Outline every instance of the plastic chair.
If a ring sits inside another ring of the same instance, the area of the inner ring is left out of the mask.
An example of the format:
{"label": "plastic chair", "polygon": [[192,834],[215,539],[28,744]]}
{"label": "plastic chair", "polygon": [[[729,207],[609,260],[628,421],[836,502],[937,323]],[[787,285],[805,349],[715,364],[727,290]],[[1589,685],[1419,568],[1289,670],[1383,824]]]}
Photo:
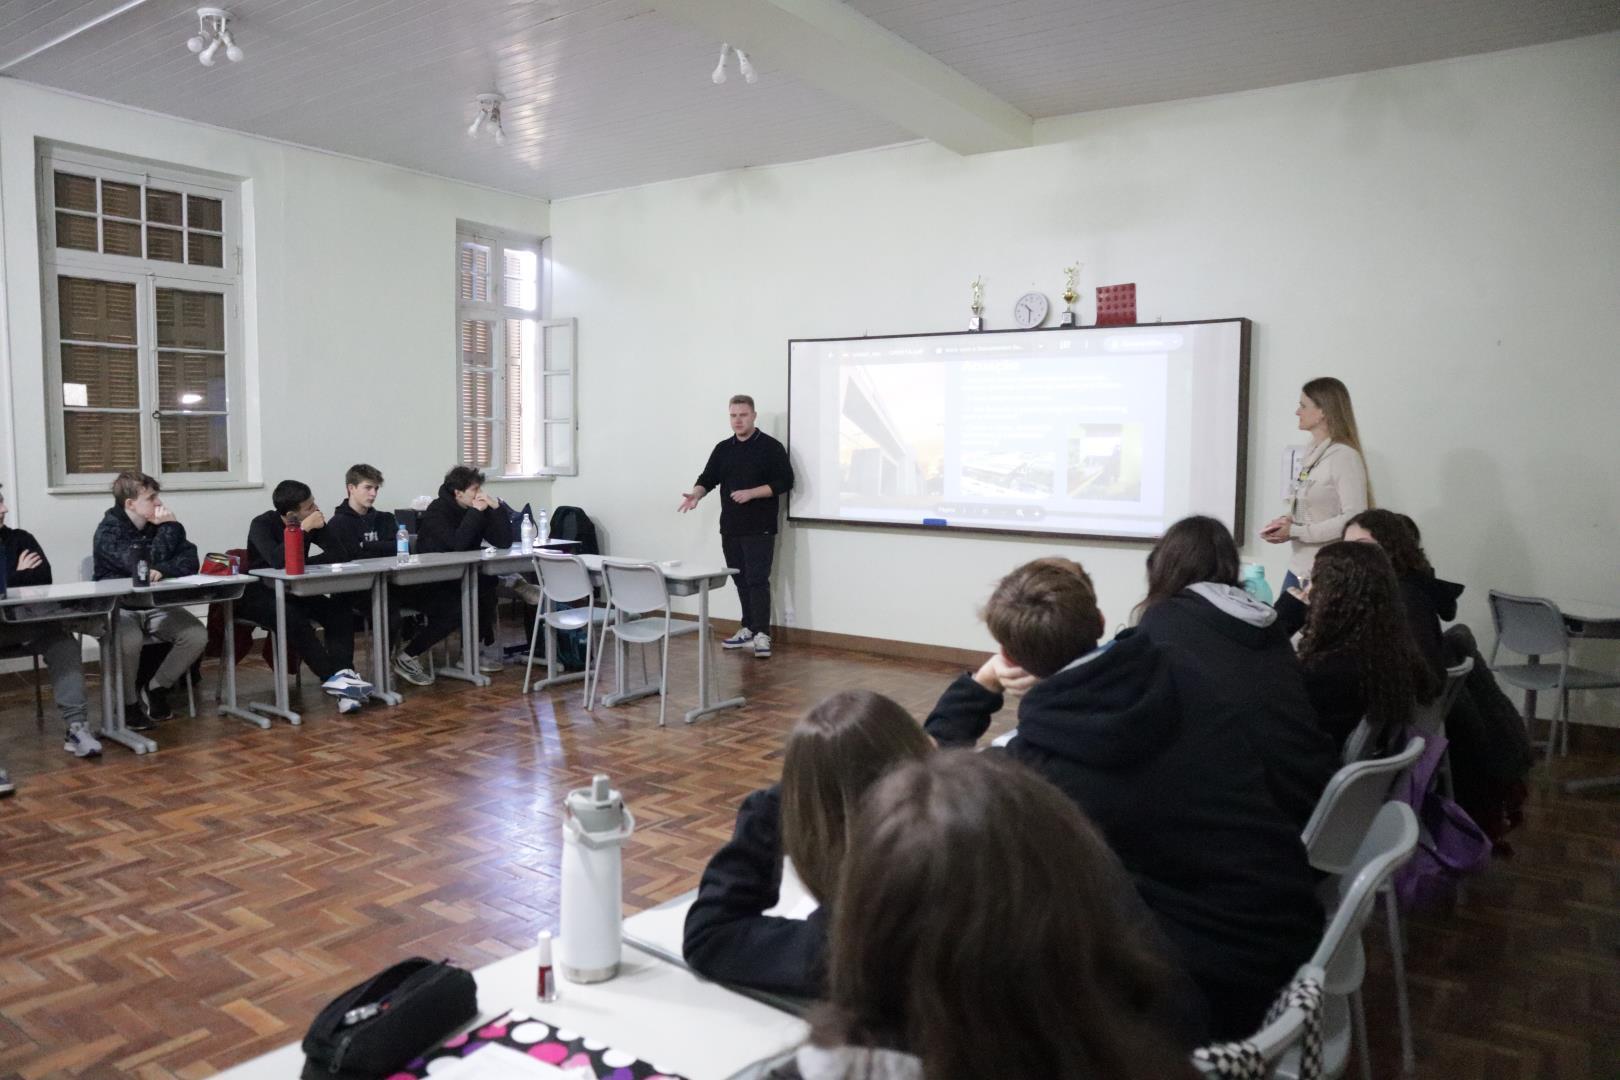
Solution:
{"label": "plastic chair", "polygon": [[1371,1080],[1371,1066],[1361,988],[1365,974],[1365,954],[1361,938],[1378,894],[1388,895],[1388,888],[1395,872],[1411,858],[1419,838],[1418,820],[1410,807],[1400,802],[1386,802],[1377,813],[1335,884],[1338,902],[1311,963],[1325,971],[1324,987],[1323,1064],[1325,1076],[1342,1076],[1348,1063],[1350,1038],[1353,1034],[1364,1080]]}
{"label": "plastic chair", "polygon": [[[608,637],[611,632],[619,642],[647,645],[658,642],[661,647],[660,701],[659,726],[664,726],[667,708],[669,641],[672,636],[698,631],[697,623],[683,621],[677,625],[672,618],[667,583],[662,570],[657,564],[602,560],[611,618],[604,621],[593,672],[587,686],[586,709],[592,708]],[[655,612],[660,614],[630,619],[625,616],[645,616]]]}
{"label": "plastic chair", "polygon": [[[1496,636],[1489,662],[1491,670],[1509,683],[1525,691],[1524,718],[1527,734],[1532,727],[1537,692],[1558,691],[1560,708],[1550,723],[1547,744],[1547,759],[1550,764],[1562,730],[1562,754],[1568,753],[1569,690],[1620,688],[1620,675],[1573,666],[1569,662],[1569,637],[1563,616],[1556,604],[1544,598],[1517,596],[1491,590],[1488,597]],[[1496,658],[1502,646],[1528,657],[1528,663],[1497,665]],[[1540,657],[1558,653],[1558,663],[1542,663]]]}
{"label": "plastic chair", "polygon": [[[1440,694],[1430,703],[1417,705],[1410,726],[1414,732],[1428,739],[1444,734],[1445,722],[1475,665],[1472,657],[1465,657],[1459,664],[1446,669],[1445,682]],[[1443,754],[1437,770],[1437,789],[1448,798],[1452,797],[1453,790],[1448,749]]]}
{"label": "plastic chair", "polygon": [[[529,693],[536,648],[543,626],[546,646],[546,677],[533,685],[537,689],[577,679],[587,681],[581,703],[587,703],[595,626],[608,618],[608,611],[595,605],[595,592],[588,569],[579,557],[567,554],[541,551],[535,553],[534,564],[542,592],[542,602],[536,613],[522,692]],[[583,671],[558,675],[556,669],[557,631],[576,631],[585,628],[586,646],[585,667]],[[586,600],[585,608],[556,606],[575,603]]]}
{"label": "plastic chair", "polygon": [[[1354,868],[1361,847],[1387,801],[1392,785],[1421,755],[1426,744],[1424,737],[1414,735],[1400,753],[1383,758],[1357,762],[1342,767],[1329,781],[1302,835],[1311,867],[1337,878],[1328,885],[1336,885]],[[1415,1062],[1404,961],[1404,951],[1398,908],[1392,895],[1384,895],[1395,982],[1403,1061],[1410,1072]]]}
{"label": "plastic chair", "polygon": [[[1291,1005],[1240,1044],[1246,1058],[1245,1065],[1258,1064],[1265,1069],[1267,1077],[1298,1076],[1299,1070],[1298,1060],[1306,1033],[1307,1015],[1304,1009],[1296,1005]],[[1229,1068],[1221,1065],[1222,1052],[1220,1047],[1206,1047],[1194,1052],[1193,1065],[1204,1077],[1218,1078],[1234,1075]],[[1313,980],[1319,988],[1325,982],[1325,972],[1311,964],[1306,964],[1299,969],[1292,981],[1280,997],[1286,1000],[1300,984]]]}

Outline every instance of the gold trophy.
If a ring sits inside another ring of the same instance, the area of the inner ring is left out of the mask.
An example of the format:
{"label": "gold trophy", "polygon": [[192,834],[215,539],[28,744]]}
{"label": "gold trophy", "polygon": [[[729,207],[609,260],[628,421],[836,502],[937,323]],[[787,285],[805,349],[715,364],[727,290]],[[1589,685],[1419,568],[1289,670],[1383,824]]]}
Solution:
{"label": "gold trophy", "polygon": [[982,278],[977,277],[971,282],[972,300],[970,307],[973,314],[969,324],[969,331],[980,331],[984,328],[982,319],[983,301],[983,285]]}
{"label": "gold trophy", "polygon": [[1080,297],[1076,287],[1079,269],[1082,264],[1077,263],[1064,269],[1065,279],[1065,285],[1062,297],[1065,303],[1065,308],[1060,317],[1059,327],[1072,328],[1078,326],[1076,313],[1072,310],[1075,303]]}

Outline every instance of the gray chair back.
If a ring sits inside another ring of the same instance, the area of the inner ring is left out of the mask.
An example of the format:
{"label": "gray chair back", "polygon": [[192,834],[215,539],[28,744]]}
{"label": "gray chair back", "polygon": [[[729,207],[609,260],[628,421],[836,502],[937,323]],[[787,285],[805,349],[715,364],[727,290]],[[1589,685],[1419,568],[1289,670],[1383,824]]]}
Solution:
{"label": "gray chair back", "polygon": [[82,558],[80,566],[81,580],[87,582],[92,581],[94,573],[94,555]]}
{"label": "gray chair back", "polygon": [[669,600],[667,583],[662,571],[656,564],[604,560],[602,564],[611,604],[623,614],[636,614],[669,609]]}
{"label": "gray chair back", "polygon": [[582,560],[576,556],[550,551],[536,551],[534,563],[544,595],[555,603],[571,603],[592,597],[593,591],[589,572]]}
{"label": "gray chair back", "polygon": [[1566,651],[1568,646],[1567,632],[1561,612],[1553,602],[1544,598],[1517,596],[1490,590],[1489,601],[1493,623],[1497,636],[1492,655],[1493,663],[1497,649],[1505,646],[1511,651],[1526,655],[1542,656]]}
{"label": "gray chair back", "polygon": [[1337,993],[1352,990],[1336,974],[1342,975],[1359,963],[1362,931],[1369,918],[1377,893],[1412,856],[1419,838],[1419,829],[1415,813],[1404,802],[1385,802],[1351,856],[1339,881],[1339,901],[1315,953],[1309,962],[1327,972],[1328,983]]}
{"label": "gray chair back", "polygon": [[1344,765],[1330,780],[1301,835],[1311,866],[1326,873],[1341,875],[1348,873],[1369,830],[1386,803],[1394,781],[1419,758],[1426,744],[1422,736],[1413,736],[1401,752],[1392,756]]}
{"label": "gray chair back", "polygon": [[1444,686],[1432,701],[1418,704],[1414,709],[1411,724],[1412,730],[1428,738],[1441,733],[1444,728],[1444,723],[1474,666],[1473,657],[1465,657],[1459,664],[1446,669]]}

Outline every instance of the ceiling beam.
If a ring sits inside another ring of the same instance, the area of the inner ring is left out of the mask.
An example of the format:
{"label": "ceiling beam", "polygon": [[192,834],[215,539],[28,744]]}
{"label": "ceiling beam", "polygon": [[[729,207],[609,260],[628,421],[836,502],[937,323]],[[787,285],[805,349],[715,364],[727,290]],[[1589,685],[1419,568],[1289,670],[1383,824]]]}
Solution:
{"label": "ceiling beam", "polygon": [[869,113],[965,155],[1032,146],[1032,118],[915,46],[838,0],[649,0],[655,10],[713,34],[716,45],[723,41],[746,50],[755,61],[850,101]]}

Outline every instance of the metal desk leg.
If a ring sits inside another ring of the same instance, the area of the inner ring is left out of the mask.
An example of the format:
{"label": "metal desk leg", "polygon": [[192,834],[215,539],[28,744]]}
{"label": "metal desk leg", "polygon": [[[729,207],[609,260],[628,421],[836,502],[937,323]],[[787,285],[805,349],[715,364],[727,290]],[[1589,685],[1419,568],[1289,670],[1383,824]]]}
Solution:
{"label": "metal desk leg", "polygon": [[244,720],[262,729],[268,729],[271,725],[269,719],[238,706],[235,665],[237,661],[234,640],[235,617],[234,612],[234,600],[224,600],[222,616],[224,629],[222,645],[221,663],[225,665],[222,674],[224,689],[224,699],[218,709],[219,714]]}
{"label": "metal desk leg", "polygon": [[290,709],[290,701],[287,687],[288,679],[288,667],[286,621],[286,582],[278,579],[274,581],[276,624],[276,647],[274,651],[275,704],[256,702],[249,707],[256,711],[282,717],[294,726],[301,725],[301,716]]}
{"label": "metal desk leg", "polygon": [[109,631],[103,640],[101,661],[104,674],[109,668],[109,650],[114,703],[113,726],[108,729],[104,723],[103,737],[125,746],[139,754],[154,753],[159,748],[154,741],[128,729],[122,692],[123,676],[122,651],[118,640],[121,629],[119,613],[116,609],[109,616]]}
{"label": "metal desk leg", "polygon": [[462,580],[461,617],[462,654],[460,667],[447,667],[439,671],[441,675],[472,683],[478,686],[488,686],[491,680],[479,671],[477,658],[479,639],[477,611],[477,594],[480,563],[469,563],[464,572]]}
{"label": "metal desk leg", "polygon": [[403,698],[393,690],[391,683],[392,672],[390,660],[391,648],[389,629],[387,586],[387,573],[380,572],[374,576],[371,591],[372,608],[371,647],[373,655],[373,689],[371,698],[390,706],[398,706]]}
{"label": "metal desk leg", "polygon": [[701,716],[724,709],[743,706],[747,700],[742,695],[710,704],[711,692],[712,667],[710,651],[709,596],[710,588],[708,578],[699,583],[699,705],[685,714],[685,722],[689,724]]}

